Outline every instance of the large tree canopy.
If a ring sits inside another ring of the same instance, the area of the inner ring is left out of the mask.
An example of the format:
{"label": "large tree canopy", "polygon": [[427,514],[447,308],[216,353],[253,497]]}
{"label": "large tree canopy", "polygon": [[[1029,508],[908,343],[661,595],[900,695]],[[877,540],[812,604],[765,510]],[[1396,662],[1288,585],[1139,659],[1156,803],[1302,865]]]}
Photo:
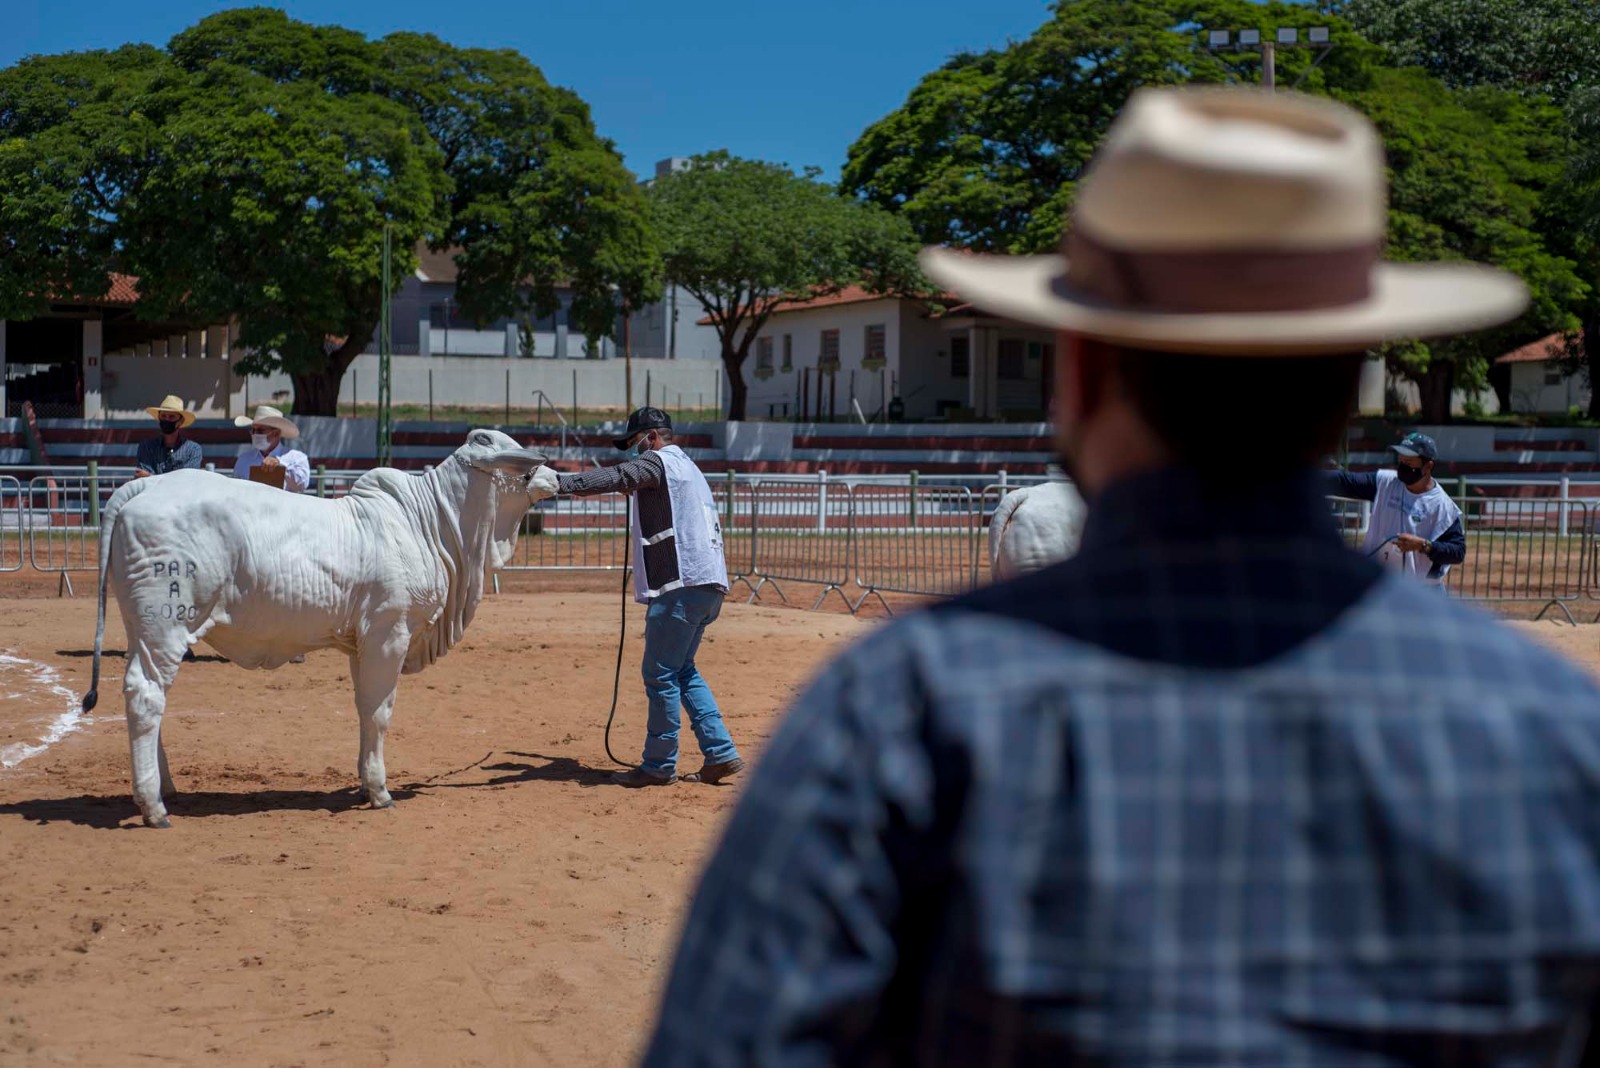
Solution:
{"label": "large tree canopy", "polygon": [[[958,56],[924,78],[901,107],[867,129],[850,151],[841,188],[907,217],[923,240],[987,250],[1032,253],[1056,247],[1080,175],[1130,93],[1143,85],[1259,81],[1259,54],[1206,49],[1205,29],[1304,27],[1312,20],[1303,6],[1220,0],[1057,0],[1051,19],[1026,40],[987,53]],[[1429,418],[1447,419],[1451,387],[1482,385],[1497,347],[1574,325],[1573,309],[1586,292],[1570,258],[1547,239],[1545,199],[1564,174],[1566,126],[1556,108],[1493,87],[1454,91],[1423,71],[1386,68],[1386,51],[1360,37],[1336,15],[1314,17],[1330,27],[1332,51],[1280,50],[1277,83],[1346,100],[1374,118],[1387,141],[1392,183],[1389,258],[1401,260],[1478,259],[1517,271],[1535,291],[1534,309],[1508,330],[1460,343],[1397,346],[1390,354],[1390,367],[1417,380]]]}
{"label": "large tree canopy", "polygon": [[[1566,111],[1565,128],[1547,115],[1551,133],[1564,136],[1565,173],[1546,196],[1542,228],[1550,245],[1578,263],[1590,294],[1575,307],[1586,344],[1569,347],[1568,371],[1584,373],[1591,385],[1600,384],[1600,4],[1592,0],[1337,0],[1332,6],[1372,40],[1386,47],[1396,62],[1420,66],[1453,88],[1489,87],[1555,103]],[[1600,389],[1592,389],[1589,416],[1600,419]]]}
{"label": "large tree canopy", "polygon": [[433,37],[401,33],[374,42],[349,30],[298,23],[275,9],[220,12],[175,37],[164,52],[147,48],[35,58],[0,73],[0,239],[16,251],[0,269],[0,314],[25,315],[50,292],[100,292],[112,268],[140,277],[141,315],[199,319],[237,315],[242,325],[243,372],[287,371],[295,382],[298,411],[331,414],[343,372],[375,335],[382,295],[381,248],[386,226],[396,253],[395,284],[408,275],[416,242],[461,247],[459,292],[464,310],[480,319],[554,312],[557,285],[572,287],[574,313],[590,337],[608,332],[620,298],[639,303],[656,293],[659,264],[640,192],[610,142],[597,136],[585,105],[515,52],[458,49]]}
{"label": "large tree canopy", "polygon": [[652,213],[661,243],[666,277],[683,287],[706,307],[717,330],[730,387],[730,419],[745,418],[746,388],[741,372],[752,342],[779,302],[835,292],[850,284],[861,284],[877,292],[912,291],[921,285],[915,259],[919,246],[907,222],[874,207],[849,200],[817,181],[814,171],[798,176],[783,165],[739,159],[720,153],[695,157],[689,167],[656,180],[649,191]]}

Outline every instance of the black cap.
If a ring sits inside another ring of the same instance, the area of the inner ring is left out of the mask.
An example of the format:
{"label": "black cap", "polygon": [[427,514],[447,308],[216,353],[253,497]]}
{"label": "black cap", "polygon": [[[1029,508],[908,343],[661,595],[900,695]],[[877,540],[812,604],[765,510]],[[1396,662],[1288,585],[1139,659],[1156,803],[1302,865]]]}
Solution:
{"label": "black cap", "polygon": [[640,432],[653,429],[672,430],[672,423],[666,411],[653,407],[641,407],[630,414],[624,434],[613,439],[614,446],[619,450],[627,449],[629,439]]}

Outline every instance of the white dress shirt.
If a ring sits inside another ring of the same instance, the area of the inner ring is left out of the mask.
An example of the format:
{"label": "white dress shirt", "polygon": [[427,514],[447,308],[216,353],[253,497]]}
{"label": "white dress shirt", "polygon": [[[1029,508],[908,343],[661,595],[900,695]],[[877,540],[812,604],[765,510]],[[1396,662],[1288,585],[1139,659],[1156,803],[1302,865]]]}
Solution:
{"label": "white dress shirt", "polygon": [[[293,492],[302,492],[308,487],[310,479],[309,460],[303,452],[289,448],[286,442],[281,441],[268,455],[278,459],[286,471],[284,489]],[[237,458],[233,473],[234,477],[248,479],[251,469],[260,465],[265,457],[253,447],[249,447]]]}

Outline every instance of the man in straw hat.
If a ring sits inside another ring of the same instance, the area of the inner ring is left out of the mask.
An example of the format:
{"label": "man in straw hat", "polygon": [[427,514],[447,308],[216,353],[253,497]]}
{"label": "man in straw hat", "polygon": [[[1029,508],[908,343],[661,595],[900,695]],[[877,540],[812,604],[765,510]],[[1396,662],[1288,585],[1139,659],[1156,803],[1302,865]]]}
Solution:
{"label": "man in straw hat", "polygon": [[198,444],[183,437],[180,432],[195,421],[195,413],[186,409],[184,402],[175,395],[167,395],[159,404],[145,409],[152,418],[156,419],[160,428],[160,435],[141,442],[137,448],[135,478],[142,478],[184,468],[201,468],[203,461],[202,450]]}
{"label": "man in straw hat", "polygon": [[251,470],[259,466],[284,468],[283,488],[291,492],[303,492],[310,483],[309,461],[304,453],[286,446],[282,442],[299,437],[298,427],[273,406],[259,405],[253,418],[239,415],[234,421],[236,426],[250,428],[252,447],[241,453],[234,466],[234,478],[250,478]]}
{"label": "man in straw hat", "polygon": [[[645,1064],[1579,1064],[1600,982],[1600,689],[1581,672],[1505,627],[1345,548],[1332,522],[1317,465],[1334,447],[1354,400],[1363,351],[1389,338],[1476,330],[1517,317],[1528,299],[1518,279],[1479,265],[1384,264],[1385,164],[1375,130],[1359,113],[1325,100],[1247,90],[1157,89],[1134,94],[1077,190],[1063,257],[925,256],[932,278],[986,310],[1058,329],[1058,448],[1090,505],[1074,558],[880,629],[829,665],[790,712],[755,771],[695,899]],[[1274,397],[1270,410],[1239,412],[1246,391]]]}

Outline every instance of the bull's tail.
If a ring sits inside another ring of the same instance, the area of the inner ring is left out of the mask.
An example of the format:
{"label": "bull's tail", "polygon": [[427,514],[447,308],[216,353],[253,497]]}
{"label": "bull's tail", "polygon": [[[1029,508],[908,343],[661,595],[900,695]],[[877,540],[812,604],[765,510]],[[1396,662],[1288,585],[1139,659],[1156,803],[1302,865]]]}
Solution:
{"label": "bull's tail", "polygon": [[93,653],[91,687],[82,699],[82,711],[91,712],[97,704],[107,603],[107,589],[112,538],[117,516],[126,503],[149,487],[153,479],[133,479],[113,493],[102,512],[99,547],[99,572],[97,622]]}
{"label": "bull's tail", "polygon": [[1013,513],[1027,495],[1025,490],[1019,489],[1008,492],[998,504],[991,518],[988,533],[988,543],[990,563],[992,571],[998,567],[1005,529],[1010,523]]}

